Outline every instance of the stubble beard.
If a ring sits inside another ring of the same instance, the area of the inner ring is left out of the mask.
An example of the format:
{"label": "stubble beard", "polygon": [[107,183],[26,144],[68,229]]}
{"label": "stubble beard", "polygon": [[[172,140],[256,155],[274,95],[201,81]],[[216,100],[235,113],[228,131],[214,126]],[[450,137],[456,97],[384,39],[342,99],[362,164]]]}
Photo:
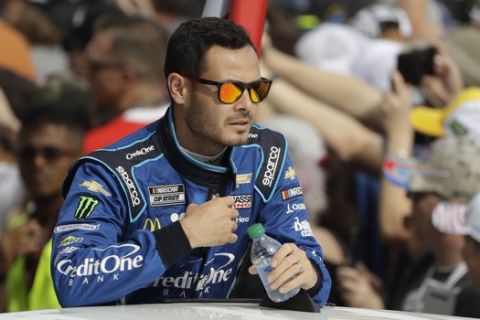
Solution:
{"label": "stubble beard", "polygon": [[[201,146],[202,149],[208,152],[212,150],[220,150],[226,147],[230,147],[247,144],[248,140],[248,134],[250,131],[252,120],[252,115],[249,113],[242,117],[250,119],[250,125],[247,131],[241,135],[237,134],[229,127],[229,123],[234,119],[240,118],[238,117],[228,117],[220,124],[213,119],[208,117],[208,115],[202,114],[201,110],[197,110],[197,108],[193,108],[186,116],[186,124],[189,130],[193,140],[197,146]],[[228,137],[234,135],[234,137],[230,138]]]}

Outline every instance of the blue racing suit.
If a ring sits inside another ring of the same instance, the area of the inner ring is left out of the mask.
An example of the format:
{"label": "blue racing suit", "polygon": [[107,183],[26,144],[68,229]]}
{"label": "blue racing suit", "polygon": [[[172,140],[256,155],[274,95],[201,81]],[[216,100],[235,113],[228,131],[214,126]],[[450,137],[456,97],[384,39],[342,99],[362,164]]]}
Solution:
{"label": "blue racing suit", "polygon": [[[287,143],[284,135],[253,125],[246,145],[227,148],[222,167],[197,161],[182,151],[176,139],[172,106],[163,118],[121,140],[108,148],[99,150],[78,160],[71,168],[64,185],[64,203],[54,230],[51,271],[57,296],[62,306],[66,307],[114,303],[143,303],[175,298],[227,298],[235,282],[240,265],[248,246],[247,227],[255,223],[263,223],[266,233],[282,242],[292,242],[304,250],[317,270],[319,282],[308,292],[319,307],[326,303],[330,288],[330,277],[322,260],[322,251],[312,234],[307,218],[302,191],[287,153]],[[192,249],[179,221],[183,216],[189,203],[199,204],[218,196],[234,196],[234,206],[239,212],[236,232],[238,239],[235,243],[205,248]]]}

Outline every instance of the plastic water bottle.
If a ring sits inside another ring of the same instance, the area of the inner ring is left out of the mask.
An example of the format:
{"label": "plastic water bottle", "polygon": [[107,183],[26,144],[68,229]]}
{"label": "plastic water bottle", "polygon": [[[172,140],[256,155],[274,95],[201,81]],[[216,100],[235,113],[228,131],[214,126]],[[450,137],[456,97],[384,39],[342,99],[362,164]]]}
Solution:
{"label": "plastic water bottle", "polygon": [[266,279],[267,275],[272,271],[271,262],[272,258],[281,246],[281,244],[276,240],[266,235],[262,224],[258,223],[249,227],[247,231],[248,231],[249,236],[253,241],[251,252],[251,260],[257,271],[269,297],[273,302],[282,302],[294,296],[299,292],[300,288],[295,288],[286,293],[280,293],[278,289],[276,290],[271,289]]}

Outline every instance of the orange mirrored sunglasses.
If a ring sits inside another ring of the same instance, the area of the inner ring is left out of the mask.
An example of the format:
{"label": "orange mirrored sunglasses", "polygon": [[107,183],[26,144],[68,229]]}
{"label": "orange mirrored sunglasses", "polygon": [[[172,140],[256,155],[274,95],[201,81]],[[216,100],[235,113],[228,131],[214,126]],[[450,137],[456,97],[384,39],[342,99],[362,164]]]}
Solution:
{"label": "orange mirrored sunglasses", "polygon": [[264,100],[268,95],[272,82],[272,80],[263,77],[258,80],[248,83],[244,83],[239,81],[231,80],[220,81],[216,81],[200,78],[188,76],[199,83],[209,85],[213,85],[217,87],[218,97],[219,101],[225,104],[230,104],[234,103],[239,100],[243,93],[246,88],[248,90],[249,96],[252,102],[256,104]]}

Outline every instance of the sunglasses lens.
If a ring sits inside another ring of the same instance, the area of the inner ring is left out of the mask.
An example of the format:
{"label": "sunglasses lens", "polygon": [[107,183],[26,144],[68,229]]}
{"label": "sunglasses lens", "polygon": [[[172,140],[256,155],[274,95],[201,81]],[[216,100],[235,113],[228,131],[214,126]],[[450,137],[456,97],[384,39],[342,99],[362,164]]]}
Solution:
{"label": "sunglasses lens", "polygon": [[267,96],[269,92],[271,85],[271,81],[269,80],[262,80],[252,85],[252,89],[250,91],[250,95],[252,102],[257,103],[258,103],[264,100]]}
{"label": "sunglasses lens", "polygon": [[54,161],[60,158],[63,154],[62,150],[52,147],[45,147],[43,151],[43,154],[46,160],[52,162],[50,161]]}
{"label": "sunglasses lens", "polygon": [[250,95],[250,98],[253,103],[259,103],[261,101],[259,96],[256,90],[252,88],[251,87],[249,91]]}
{"label": "sunglasses lens", "polygon": [[227,104],[235,102],[241,96],[242,92],[243,91],[234,84],[229,82],[227,83],[223,83],[220,88],[219,97],[221,102],[223,103],[227,103]]}
{"label": "sunglasses lens", "polygon": [[38,156],[42,156],[45,160],[49,162],[53,162],[58,160],[63,157],[68,155],[73,154],[73,151],[67,150],[63,150],[56,147],[51,146],[47,146],[42,148],[26,147],[20,150],[18,154],[19,158],[25,161],[32,161]]}
{"label": "sunglasses lens", "polygon": [[22,159],[29,159],[34,158],[36,154],[36,150],[34,148],[30,147],[27,147],[20,150],[18,156]]}

